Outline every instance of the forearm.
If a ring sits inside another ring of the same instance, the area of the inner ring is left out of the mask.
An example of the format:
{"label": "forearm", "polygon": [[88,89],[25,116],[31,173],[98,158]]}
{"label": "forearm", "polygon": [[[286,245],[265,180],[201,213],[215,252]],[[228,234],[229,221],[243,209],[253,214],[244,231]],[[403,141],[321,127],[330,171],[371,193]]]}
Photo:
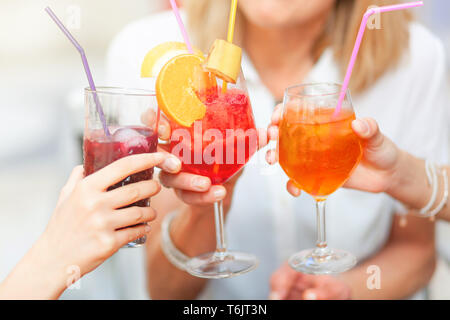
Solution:
{"label": "forearm", "polygon": [[[207,281],[204,279],[194,277],[172,265],[163,252],[161,248],[161,236],[155,234],[148,252],[149,291],[152,299],[195,299],[204,287]],[[192,212],[192,207],[184,207],[177,218],[173,220],[170,232],[173,243],[178,249],[186,255],[192,257],[207,252],[213,251],[215,247],[214,220],[213,211],[213,207],[202,208],[203,213],[197,212]]]}
{"label": "forearm", "polygon": [[393,174],[392,181],[387,191],[388,194],[399,201],[403,203],[410,208],[417,209],[423,208],[428,202],[431,196],[432,190],[428,182],[425,167],[425,161],[415,157],[406,152],[402,151]]}
{"label": "forearm", "polygon": [[66,288],[67,274],[66,276],[64,264],[59,261],[55,260],[47,255],[52,253],[48,248],[44,239],[39,239],[38,241],[23,258],[8,276],[0,286],[0,300],[5,299],[57,299],[63,292]]}
{"label": "forearm", "polygon": [[[425,161],[417,158],[405,152],[402,152],[397,167],[394,172],[392,179],[392,183],[388,189],[387,193],[404,204],[408,207],[414,210],[418,210],[426,206],[432,195],[432,188],[429,184],[426,173],[425,166]],[[438,191],[435,203],[432,208],[433,208],[444,198],[444,182],[441,174],[438,172]],[[447,203],[437,216],[440,219],[450,221],[450,207]],[[447,167],[447,178],[449,175],[449,167]]]}
{"label": "forearm", "polygon": [[[417,234],[417,239],[412,239],[412,236],[402,239],[391,239],[381,251],[375,256],[365,261],[357,267],[339,276],[351,287],[352,293],[352,299],[403,299],[408,297],[427,285],[433,274],[435,266],[435,257],[434,236],[430,230],[434,228],[433,224],[420,218],[410,217],[408,220],[408,225],[417,224],[427,224],[422,231],[422,233]],[[378,289],[368,285],[376,276],[380,276],[380,288]],[[368,273],[369,266],[377,266],[380,274]]]}

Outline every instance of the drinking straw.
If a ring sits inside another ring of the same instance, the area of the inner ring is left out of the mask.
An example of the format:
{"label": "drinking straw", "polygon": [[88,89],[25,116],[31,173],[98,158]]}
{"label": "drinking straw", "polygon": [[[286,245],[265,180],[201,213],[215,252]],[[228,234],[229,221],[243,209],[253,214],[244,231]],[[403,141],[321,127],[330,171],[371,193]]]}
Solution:
{"label": "drinking straw", "polygon": [[[235,25],[235,21],[237,9],[237,4],[238,0],[232,0],[231,6],[230,9],[229,21],[227,37],[227,42],[232,43],[233,41]],[[226,92],[227,88],[227,82],[223,82],[222,92]]]}
{"label": "drinking straw", "polygon": [[231,43],[233,42],[234,33],[235,25],[235,21],[237,8],[237,4],[238,0],[232,0],[232,2],[230,10],[229,23],[228,28],[227,41]]}
{"label": "drinking straw", "polygon": [[187,32],[180,15],[178,7],[175,0],[170,0],[170,2],[172,9],[177,21],[181,32],[183,37],[189,53],[192,54],[194,53],[193,48],[189,39]]}
{"label": "drinking straw", "polygon": [[97,95],[96,88],[94,82],[84,50],[81,46],[71,34],[51,9],[50,7],[46,7],[45,10],[54,21],[61,30],[67,37],[72,43],[78,51],[80,53],[83,65],[88,79],[89,85],[94,96],[94,100],[96,105],[96,109],[98,113],[106,136],[110,137],[111,135],[106,124],[104,113]]}
{"label": "drinking straw", "polygon": [[412,2],[394,5],[384,6],[376,8],[372,8],[367,10],[364,15],[358,32],[356,40],[351,57],[349,62],[337,105],[334,112],[333,117],[336,117],[339,113],[341,109],[343,101],[344,100],[349,83],[354,65],[357,57],[358,53],[366,27],[368,19],[374,14],[385,12],[401,10],[416,7],[423,5],[423,1],[415,1],[417,2]]}

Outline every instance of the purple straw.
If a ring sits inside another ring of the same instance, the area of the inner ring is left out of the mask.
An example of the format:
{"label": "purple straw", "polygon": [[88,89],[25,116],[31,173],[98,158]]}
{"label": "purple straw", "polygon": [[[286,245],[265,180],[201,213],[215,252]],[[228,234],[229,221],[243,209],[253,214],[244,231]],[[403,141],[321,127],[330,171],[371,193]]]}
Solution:
{"label": "purple straw", "polygon": [[98,113],[106,136],[110,137],[111,135],[107,126],[102,107],[98,98],[95,85],[84,50],[81,46],[71,34],[50,8],[51,7],[46,7],[45,10],[54,21],[57,25],[72,43],[79,52],[81,56],[82,62],[88,79],[89,85],[94,96],[94,100],[96,105],[96,109]]}
{"label": "purple straw", "polygon": [[341,90],[338,102],[332,117],[336,117],[339,113],[341,109],[343,101],[345,97],[354,66],[358,53],[363,37],[369,17],[377,13],[387,12],[406,9],[421,6],[423,5],[423,1],[415,1],[417,2],[412,2],[394,5],[385,6],[381,7],[368,9],[365,13],[362,20],[353,50]]}

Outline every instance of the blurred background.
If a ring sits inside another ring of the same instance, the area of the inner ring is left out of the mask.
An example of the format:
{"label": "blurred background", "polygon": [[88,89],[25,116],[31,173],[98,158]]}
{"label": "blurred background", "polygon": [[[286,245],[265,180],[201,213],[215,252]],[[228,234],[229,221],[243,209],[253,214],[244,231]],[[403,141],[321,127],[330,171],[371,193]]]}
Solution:
{"label": "blurred background", "polygon": [[[60,190],[74,165],[82,163],[79,144],[83,123],[83,88],[88,84],[78,53],[44,12],[46,5],[51,7],[85,48],[96,83],[100,85],[104,80],[105,57],[108,46],[113,37],[129,22],[157,11],[169,8],[168,0],[98,0],[94,1],[84,0],[0,0],[0,118],[2,122],[0,132],[0,282],[5,277],[43,231],[55,205]],[[438,239],[441,258],[429,292],[430,298],[441,299],[450,299],[450,224],[439,224]],[[428,0],[423,8],[414,12],[420,14],[419,19],[443,41],[450,61],[450,21],[447,16],[450,11],[450,0]]]}

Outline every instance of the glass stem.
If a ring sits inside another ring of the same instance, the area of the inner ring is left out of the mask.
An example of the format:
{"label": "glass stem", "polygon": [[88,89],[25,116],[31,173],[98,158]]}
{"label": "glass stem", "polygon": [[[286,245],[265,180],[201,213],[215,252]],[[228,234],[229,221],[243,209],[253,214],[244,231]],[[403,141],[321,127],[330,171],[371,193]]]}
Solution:
{"label": "glass stem", "polygon": [[224,228],[223,202],[222,200],[221,200],[214,203],[215,228],[216,234],[216,249],[215,256],[218,258],[224,258],[226,254],[227,249],[226,246],[226,242]]}
{"label": "glass stem", "polygon": [[325,215],[326,201],[325,199],[316,199],[317,226],[317,237],[316,248],[313,253],[318,256],[323,256],[329,254],[329,249],[327,248],[326,233]]}

